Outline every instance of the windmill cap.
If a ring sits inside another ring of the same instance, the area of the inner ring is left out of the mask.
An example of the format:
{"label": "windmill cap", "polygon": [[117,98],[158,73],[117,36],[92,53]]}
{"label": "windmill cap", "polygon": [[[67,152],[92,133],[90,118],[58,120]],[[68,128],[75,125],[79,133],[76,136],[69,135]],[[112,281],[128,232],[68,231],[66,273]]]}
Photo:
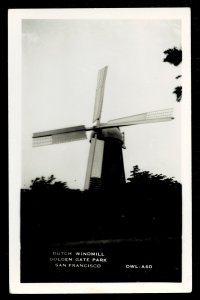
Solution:
{"label": "windmill cap", "polygon": [[102,129],[101,133],[103,138],[113,138],[119,140],[123,143],[123,136],[119,128],[115,127],[111,128]]}

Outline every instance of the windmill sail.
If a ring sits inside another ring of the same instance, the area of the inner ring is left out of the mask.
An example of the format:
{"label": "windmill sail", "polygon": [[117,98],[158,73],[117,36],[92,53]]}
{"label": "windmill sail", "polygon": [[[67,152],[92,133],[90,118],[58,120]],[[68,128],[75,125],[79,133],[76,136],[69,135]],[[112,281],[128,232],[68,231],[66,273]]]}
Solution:
{"label": "windmill sail", "polygon": [[102,140],[100,140],[95,137],[96,138],[92,138],[91,142],[89,155],[88,160],[87,170],[86,174],[85,183],[84,189],[89,189],[90,185],[91,178],[99,179],[101,178],[102,168],[103,157],[104,145],[104,141]]}
{"label": "windmill sail", "polygon": [[41,132],[35,133],[33,135],[33,146],[36,147],[49,145],[53,144],[57,144],[74,141],[85,139],[87,138],[85,130],[85,126],[81,125],[82,126],[77,126],[66,128],[48,131]]}
{"label": "windmill sail", "polygon": [[136,115],[134,115],[122,118],[111,120],[107,122],[107,123],[103,125],[104,129],[106,127],[110,127],[117,126],[117,127],[121,126],[125,126],[141,124],[157,122],[160,122],[169,121],[173,119],[173,109],[171,108],[169,109],[167,109],[149,112]]}
{"label": "windmill sail", "polygon": [[104,68],[100,69],[98,73],[97,84],[96,92],[95,103],[93,118],[93,122],[97,121],[95,120],[100,120],[102,108],[103,100],[104,95],[105,83],[107,72],[108,67],[106,65]]}

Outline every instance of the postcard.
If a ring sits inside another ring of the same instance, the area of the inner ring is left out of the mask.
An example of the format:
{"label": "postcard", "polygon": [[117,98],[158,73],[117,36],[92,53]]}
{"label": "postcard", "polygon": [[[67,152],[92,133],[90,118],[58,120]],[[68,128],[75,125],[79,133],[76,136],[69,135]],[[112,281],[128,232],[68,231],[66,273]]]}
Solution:
{"label": "postcard", "polygon": [[99,9],[12,9],[8,11],[9,139],[9,229],[9,259],[10,293],[19,294],[127,293],[180,293],[191,292],[192,284],[191,181],[191,91],[190,8],[125,8]]}

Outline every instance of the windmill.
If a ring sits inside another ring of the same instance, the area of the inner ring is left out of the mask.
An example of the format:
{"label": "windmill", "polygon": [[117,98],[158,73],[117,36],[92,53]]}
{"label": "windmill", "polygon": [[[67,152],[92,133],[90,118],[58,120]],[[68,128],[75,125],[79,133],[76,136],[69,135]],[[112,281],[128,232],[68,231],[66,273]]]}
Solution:
{"label": "windmill", "polygon": [[100,69],[98,73],[96,93],[93,120],[94,125],[90,127],[86,127],[83,125],[35,133],[33,135],[33,146],[35,147],[70,142],[85,139],[87,140],[86,131],[91,131],[90,147],[84,189],[110,189],[121,186],[125,183],[125,176],[123,158],[122,149],[125,148],[124,143],[124,134],[120,131],[120,127],[143,124],[169,121],[173,119],[173,109],[167,109],[138,114],[112,120],[111,120],[106,123],[101,123],[101,116],[104,93],[105,83],[108,68],[106,65],[104,68]]}

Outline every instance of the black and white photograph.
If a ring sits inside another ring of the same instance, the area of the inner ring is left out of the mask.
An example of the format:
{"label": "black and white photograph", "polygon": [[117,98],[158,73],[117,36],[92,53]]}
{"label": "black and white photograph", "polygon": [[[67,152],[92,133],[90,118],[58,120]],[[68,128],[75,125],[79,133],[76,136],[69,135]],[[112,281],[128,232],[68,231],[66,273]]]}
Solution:
{"label": "black and white photograph", "polygon": [[9,102],[10,186],[9,215],[10,237],[10,288],[12,293],[93,293],[190,292],[192,284],[191,259],[191,126],[190,8],[120,8],[114,9],[13,9],[9,11],[9,56]]}

